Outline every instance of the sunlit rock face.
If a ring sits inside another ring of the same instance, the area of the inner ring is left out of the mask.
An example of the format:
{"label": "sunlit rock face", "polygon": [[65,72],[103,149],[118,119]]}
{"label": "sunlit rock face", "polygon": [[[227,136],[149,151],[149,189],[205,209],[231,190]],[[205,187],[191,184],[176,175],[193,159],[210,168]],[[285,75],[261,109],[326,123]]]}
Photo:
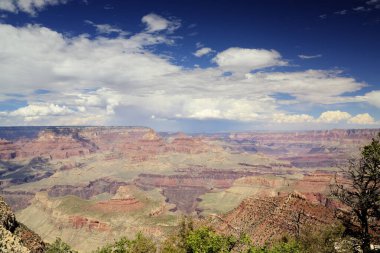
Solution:
{"label": "sunlit rock face", "polygon": [[260,245],[280,239],[282,235],[289,234],[294,236],[299,233],[298,229],[315,228],[322,228],[323,226],[330,225],[336,220],[333,210],[321,204],[311,202],[301,194],[293,193],[282,196],[250,198],[246,199],[236,208],[227,214],[214,220],[214,226],[221,232],[226,233],[237,234],[243,232],[250,236],[253,241]]}
{"label": "sunlit rock face", "polygon": [[[0,139],[0,159],[6,160],[17,159],[24,159],[39,156],[51,159],[66,159],[77,156],[85,156],[93,153],[112,152],[115,156],[120,155],[128,157],[137,162],[148,160],[156,155],[169,152],[186,153],[197,153],[208,152],[212,147],[204,142],[201,138],[195,138],[183,135],[167,140],[161,137],[152,129],[140,127],[55,127],[51,127],[41,130],[38,134],[36,138],[25,138],[14,141],[10,141],[5,139]],[[7,130],[13,138],[14,133],[8,128]],[[14,131],[18,131],[17,127]]]}

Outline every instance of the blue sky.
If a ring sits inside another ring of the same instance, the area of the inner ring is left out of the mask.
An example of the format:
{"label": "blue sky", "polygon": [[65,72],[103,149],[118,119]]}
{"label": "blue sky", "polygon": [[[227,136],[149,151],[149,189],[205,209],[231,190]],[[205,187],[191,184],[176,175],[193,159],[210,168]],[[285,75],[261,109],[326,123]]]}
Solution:
{"label": "blue sky", "polygon": [[199,132],[259,130],[287,130],[380,127],[380,122],[380,0],[324,1],[287,1],[283,0],[253,1],[148,1],[96,0],[78,1],[70,0],[0,0],[0,125],[145,125],[161,131],[176,131]]}

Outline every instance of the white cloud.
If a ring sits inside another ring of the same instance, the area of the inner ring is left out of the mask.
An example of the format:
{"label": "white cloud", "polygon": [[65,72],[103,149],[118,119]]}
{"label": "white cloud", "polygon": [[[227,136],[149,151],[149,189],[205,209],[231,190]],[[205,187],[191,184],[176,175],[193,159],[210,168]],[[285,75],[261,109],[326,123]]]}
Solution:
{"label": "white cloud", "polygon": [[4,1],[0,1],[0,10],[3,10],[11,12],[15,12],[17,11],[17,7],[13,0],[2,0]]}
{"label": "white cloud", "polygon": [[128,32],[124,31],[118,27],[107,24],[97,24],[89,20],[85,20],[85,24],[86,23],[94,27],[95,27],[96,30],[98,34],[109,34],[116,33],[122,36],[124,36],[128,34]]}
{"label": "white cloud", "polygon": [[72,112],[70,109],[65,106],[61,106],[54,104],[44,103],[40,103],[38,104],[31,104],[25,107],[23,107],[9,113],[10,116],[17,117],[21,117],[26,121],[31,121],[47,116],[59,116],[66,115]]}
{"label": "white cloud", "polygon": [[336,110],[338,111],[329,111],[323,112],[317,120],[318,122],[327,123],[336,123],[347,120],[351,118],[351,116],[349,113]]}
{"label": "white cloud", "polygon": [[[171,120],[184,119],[218,119],[251,122],[271,122],[331,124],[335,120],[326,120],[332,115],[325,114],[320,121],[307,114],[288,114],[276,94],[281,93],[288,94],[290,98],[286,103],[294,108],[300,108],[334,104],[355,103],[376,103],[377,93],[368,93],[363,96],[352,96],[342,95],[360,90],[367,85],[344,75],[340,71],[314,70],[286,72],[262,71],[246,74],[251,70],[286,64],[279,53],[274,50],[230,48],[220,53],[213,60],[220,66],[216,67],[188,69],[175,64],[167,56],[154,53],[151,46],[160,45],[172,45],[176,43],[174,36],[167,33],[160,33],[144,30],[128,37],[118,36],[114,38],[101,37],[91,38],[85,35],[75,36],[64,35],[48,28],[35,25],[29,25],[22,27],[0,24],[0,87],[0,101],[8,99],[6,94],[22,94],[31,108],[0,113],[2,124],[20,124],[20,119],[29,119],[35,124],[114,124],[116,119],[124,118],[117,123],[130,124],[129,115],[123,116],[123,112],[129,109],[135,111],[137,115],[149,115],[149,120],[167,119]],[[50,104],[65,109],[61,114],[53,115],[53,110],[46,109]],[[35,94],[36,89],[44,89],[52,91],[46,94]],[[224,71],[235,71],[237,75],[225,76]],[[36,114],[27,116],[25,111],[41,111]],[[340,122],[346,123],[347,117]],[[41,112],[49,110],[45,115]]]}
{"label": "white cloud", "polygon": [[146,24],[147,28],[146,30],[151,33],[154,32],[162,31],[163,30],[167,30],[168,32],[172,32],[179,28],[181,24],[178,20],[169,20],[158,15],[153,13],[146,15],[142,18],[142,20],[141,21]]}
{"label": "white cloud", "polygon": [[63,4],[67,3],[70,0],[1,0],[0,3],[0,10],[8,11],[13,13],[24,12],[34,16],[38,13],[37,12],[42,10],[48,6]]}
{"label": "white cloud", "polygon": [[354,124],[369,125],[373,124],[375,123],[375,119],[370,115],[367,113],[363,113],[365,114],[359,114],[353,117],[348,120],[348,123]]}
{"label": "white cloud", "polygon": [[273,115],[272,120],[277,123],[300,123],[313,122],[316,120],[311,115],[303,114],[292,114],[292,115],[281,113],[277,113]]}
{"label": "white cloud", "polygon": [[266,73],[262,72],[246,75],[247,80],[246,83],[252,83],[267,91],[283,93],[287,93],[295,97],[298,102],[309,102],[323,104],[328,104],[354,102],[360,102],[364,100],[363,98],[353,97],[344,97],[339,95],[348,92],[355,92],[366,86],[364,83],[358,83],[355,79],[341,76],[339,71],[306,70],[308,71],[294,72],[276,72]]}
{"label": "white cloud", "polygon": [[214,51],[212,49],[207,47],[204,47],[199,49],[193,54],[197,57],[201,57],[210,53]]}
{"label": "white cloud", "polygon": [[297,56],[302,59],[310,59],[319,58],[323,56],[321,54],[313,55],[305,55],[301,54]]}
{"label": "white cloud", "polygon": [[116,92],[107,88],[100,88],[98,90],[86,93],[74,94],[70,94],[73,96],[78,96],[75,100],[75,104],[78,105],[80,111],[85,112],[89,107],[98,108],[105,108],[108,115],[115,114],[114,109],[121,104],[122,96]]}
{"label": "white cloud", "polygon": [[337,110],[339,111],[327,111],[322,113],[317,119],[312,116],[307,114],[293,114],[277,113],[272,116],[272,121],[278,123],[316,123],[331,124],[335,124],[340,122],[354,124],[368,125],[375,124],[375,119],[370,115],[368,113],[358,114],[355,116],[351,116],[349,113]]}
{"label": "white cloud", "polygon": [[219,67],[227,71],[239,72],[242,73],[247,73],[253,70],[260,69],[267,67],[278,66],[283,66],[287,64],[285,61],[281,60],[281,54],[274,50],[256,49],[239,48],[233,47],[235,48],[230,48],[217,54],[213,60]]}
{"label": "white cloud", "polygon": [[364,97],[365,99],[368,103],[377,107],[380,108],[380,90],[374,90],[376,91],[372,91],[368,93],[366,93]]}

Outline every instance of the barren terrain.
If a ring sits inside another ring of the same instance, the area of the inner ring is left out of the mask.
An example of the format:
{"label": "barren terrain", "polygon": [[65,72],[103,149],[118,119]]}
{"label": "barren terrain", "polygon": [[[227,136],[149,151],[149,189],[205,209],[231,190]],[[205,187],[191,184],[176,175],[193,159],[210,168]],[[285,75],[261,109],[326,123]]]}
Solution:
{"label": "barren terrain", "polygon": [[216,228],[223,232],[245,231],[259,244],[283,232],[295,233],[292,213],[300,212],[306,225],[320,225],[331,221],[334,204],[328,197],[329,185],[333,182],[335,172],[350,158],[358,154],[360,147],[368,143],[379,130],[340,130],[272,133],[264,132],[232,133],[188,136],[182,133],[158,133],[149,128],[133,127],[5,127],[0,129],[0,193],[16,213],[17,219],[39,234],[45,241],[50,242],[59,236],[80,251],[87,252],[115,239],[141,231],[162,240],[177,225],[182,213],[212,220]]}

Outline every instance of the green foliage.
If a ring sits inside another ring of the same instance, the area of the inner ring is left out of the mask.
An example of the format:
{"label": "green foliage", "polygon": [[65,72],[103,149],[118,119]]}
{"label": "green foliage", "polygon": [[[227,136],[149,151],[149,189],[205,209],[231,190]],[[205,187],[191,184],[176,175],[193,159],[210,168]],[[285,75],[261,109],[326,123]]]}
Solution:
{"label": "green foliage", "polygon": [[156,246],[152,239],[145,237],[140,231],[133,240],[130,240],[124,237],[112,244],[109,244],[97,250],[96,253],[154,253],[157,251]]}
{"label": "green foliage", "polygon": [[[263,247],[254,246],[249,236],[241,233],[240,237],[219,234],[210,227],[203,226],[195,228],[193,221],[189,218],[184,217],[181,222],[177,232],[160,244],[160,248],[157,248],[154,242],[149,238],[145,237],[142,233],[138,233],[134,240],[123,238],[96,251],[96,253],[197,253],[226,253],[230,252],[249,253],[328,253],[336,252],[334,246],[336,242],[348,241],[342,237],[345,229],[342,225],[336,224],[316,230],[312,228],[307,227],[303,229],[298,237],[285,236],[279,241]],[[347,250],[342,250],[339,252],[353,252],[351,248]],[[344,246],[348,243],[341,243]]]}
{"label": "green foliage", "polygon": [[176,233],[172,235],[163,242],[161,248],[160,252],[165,253],[186,253],[187,251],[187,246],[186,242],[189,235],[194,229],[194,225],[193,221],[191,217],[183,216],[181,219],[177,233]]}
{"label": "green foliage", "polygon": [[56,240],[51,244],[47,247],[46,253],[77,253],[76,251],[72,250],[70,246],[66,243],[61,240],[60,238],[56,238]]}
{"label": "green foliage", "polygon": [[186,253],[186,249],[184,245],[180,240],[180,238],[176,235],[172,235],[162,243],[160,251],[162,253]]}
{"label": "green foliage", "polygon": [[[340,241],[343,236],[345,229],[341,224],[336,224],[326,227],[322,230],[314,231],[314,232],[306,233],[301,234],[299,241],[303,248],[305,252],[311,252],[326,253],[335,252],[335,242]],[[311,228],[307,228],[306,231],[313,231]]]}
{"label": "green foliage", "polygon": [[210,228],[208,227],[202,227],[198,229],[191,232],[188,236],[186,240],[187,252],[192,253],[219,253],[230,252],[232,248],[236,245],[237,241],[236,237],[230,236],[225,236],[219,235]]}
{"label": "green foliage", "polygon": [[271,247],[263,246],[265,247],[253,247],[249,249],[248,253],[305,253],[308,251],[304,251],[301,244],[294,240],[290,240],[292,241],[285,242],[281,242],[276,244]]}

